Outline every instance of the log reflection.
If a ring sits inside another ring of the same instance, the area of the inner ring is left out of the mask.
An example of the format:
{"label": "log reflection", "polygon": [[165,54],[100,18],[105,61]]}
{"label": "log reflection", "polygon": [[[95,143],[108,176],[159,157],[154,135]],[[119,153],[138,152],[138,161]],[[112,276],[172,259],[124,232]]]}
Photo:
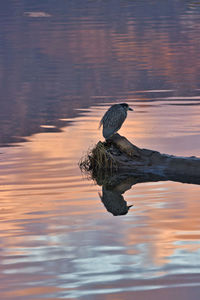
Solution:
{"label": "log reflection", "polygon": [[100,173],[93,178],[99,186],[102,186],[102,194],[99,193],[101,200],[108,212],[112,213],[114,216],[125,215],[129,212],[129,210],[133,205],[134,203],[128,204],[124,198],[123,194],[130,189],[135,185],[139,183],[155,182],[162,181],[173,181],[177,182],[186,183],[200,184],[200,179],[194,178],[194,179],[182,177],[173,176],[165,177],[157,175],[147,174],[143,174],[131,175],[124,173],[114,174],[104,173]]}

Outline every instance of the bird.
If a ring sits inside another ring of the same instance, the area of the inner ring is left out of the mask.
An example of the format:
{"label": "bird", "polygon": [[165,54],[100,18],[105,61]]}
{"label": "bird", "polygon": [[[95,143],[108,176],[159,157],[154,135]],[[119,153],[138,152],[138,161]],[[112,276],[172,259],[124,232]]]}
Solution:
{"label": "bird", "polygon": [[103,126],[103,135],[105,139],[108,139],[112,137],[121,127],[127,116],[127,112],[128,110],[133,111],[133,109],[129,107],[130,106],[126,103],[121,103],[119,104],[115,104],[110,107],[107,111],[102,118],[100,122],[99,127]]}

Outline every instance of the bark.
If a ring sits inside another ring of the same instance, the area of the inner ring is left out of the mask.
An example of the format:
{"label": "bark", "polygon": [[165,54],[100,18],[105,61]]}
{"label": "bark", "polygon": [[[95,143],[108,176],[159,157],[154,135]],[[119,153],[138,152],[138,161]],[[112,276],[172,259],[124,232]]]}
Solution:
{"label": "bark", "polygon": [[92,178],[96,180],[98,184],[103,185],[105,182],[112,186],[128,177],[135,178],[141,182],[148,181],[168,180],[189,183],[200,184],[200,158],[192,156],[190,157],[179,157],[171,155],[163,154],[157,151],[140,148],[134,145],[124,137],[116,134],[111,138],[104,142],[99,142],[86,157],[82,159],[79,165],[82,171],[90,172]]}
{"label": "bark", "polygon": [[194,157],[195,156],[187,157],[179,157],[171,155],[163,154],[157,151],[147,149],[143,149],[139,148],[131,143],[124,137],[123,137],[118,134],[116,134],[107,142],[109,146],[107,150],[111,153],[114,159],[117,163],[118,169],[120,171],[133,173],[146,174],[152,174],[157,175],[163,177],[176,177],[178,176],[184,178],[196,178],[198,183],[200,179],[200,158]]}
{"label": "bark", "polygon": [[192,156],[190,157],[179,157],[171,155],[163,154],[157,151],[146,149],[142,149],[134,145],[124,137],[123,137],[118,134],[116,134],[104,143],[100,142],[91,151],[80,163],[80,168],[84,171],[89,171],[92,178],[96,181],[98,185],[102,186],[102,192],[99,196],[106,209],[115,216],[127,214],[132,205],[128,205],[123,196],[123,193],[138,183],[146,182],[167,181],[169,180],[178,182],[194,184],[200,184],[200,158]]}

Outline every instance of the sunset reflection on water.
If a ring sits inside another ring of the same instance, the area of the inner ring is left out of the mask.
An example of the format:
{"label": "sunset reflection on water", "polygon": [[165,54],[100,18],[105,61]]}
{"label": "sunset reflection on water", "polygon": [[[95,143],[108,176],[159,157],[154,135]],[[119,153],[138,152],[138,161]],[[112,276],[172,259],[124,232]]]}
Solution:
{"label": "sunset reflection on water", "polygon": [[200,108],[200,88],[199,84],[200,56],[199,22],[200,6],[192,1],[167,1],[163,2],[133,1],[84,1],[50,1],[25,1],[14,0],[0,2],[0,34],[1,38],[0,67],[1,108],[0,113],[0,215],[0,280],[0,300],[66,299],[109,300],[125,299],[150,300],[198,300],[200,292],[200,220],[199,185],[168,181],[143,180],[133,182],[122,196],[130,208],[126,215],[114,216],[106,207],[101,196],[104,188],[91,179],[89,174],[81,174],[78,163],[98,141],[103,140],[99,122],[106,110],[114,103],[127,102],[135,111],[130,113],[119,132],[137,146],[179,156],[200,156],[199,122]]}
{"label": "sunset reflection on water", "polygon": [[[188,279],[180,277],[186,273],[197,274],[200,267],[198,263],[200,230],[199,219],[199,186],[168,182],[141,183],[134,186],[123,195],[129,205],[134,204],[127,216],[113,217],[106,211],[97,194],[101,189],[81,173],[78,166],[78,161],[98,140],[102,140],[101,133],[98,129],[99,120],[108,106],[97,106],[81,112],[81,116],[74,119],[71,125],[63,128],[62,132],[46,133],[37,134],[29,138],[27,143],[15,148],[1,148],[1,229],[0,233],[2,242],[1,265],[4,280],[8,277],[18,283],[18,291],[13,287],[16,297],[25,297],[29,294],[42,295],[64,295],[71,298],[87,295],[87,286],[91,288],[91,293],[108,293],[112,291],[107,285],[108,281],[113,286],[120,279],[119,288],[113,288],[113,292],[129,290],[136,291],[146,289],[146,280],[150,280],[148,289],[155,288],[160,285],[164,287],[172,285],[164,277],[176,276],[175,282],[177,287],[181,285],[183,280],[188,285]],[[135,102],[129,103],[135,108],[135,112],[129,114],[125,124],[120,132],[138,144],[158,149],[166,146],[161,144],[163,133],[166,129],[164,120],[166,115],[165,105],[151,104],[151,106]],[[195,116],[191,119],[190,126],[195,128],[196,120]],[[180,113],[184,116],[188,109],[184,106]],[[174,153],[182,154],[179,147],[173,149]],[[5,285],[5,300],[10,297]],[[123,283],[127,278],[129,282],[126,289]],[[172,120],[177,111],[173,109],[171,116]],[[154,134],[157,138],[157,142],[151,138]],[[30,281],[35,287],[29,289]],[[21,279],[20,285],[17,278],[19,274]],[[94,292],[92,287],[94,283],[96,287]],[[46,284],[51,285],[51,289],[47,288]],[[190,152],[185,149],[184,155]],[[34,279],[39,275],[40,280]],[[155,122],[156,110],[157,117]]]}

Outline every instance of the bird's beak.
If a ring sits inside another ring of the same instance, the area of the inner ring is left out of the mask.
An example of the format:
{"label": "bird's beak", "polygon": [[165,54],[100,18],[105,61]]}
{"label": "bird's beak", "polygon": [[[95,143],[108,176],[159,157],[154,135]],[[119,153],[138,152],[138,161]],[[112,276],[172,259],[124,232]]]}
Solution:
{"label": "bird's beak", "polygon": [[132,206],[134,205],[129,205],[128,207],[128,211]]}
{"label": "bird's beak", "polygon": [[128,110],[133,111],[133,109],[129,107]]}

